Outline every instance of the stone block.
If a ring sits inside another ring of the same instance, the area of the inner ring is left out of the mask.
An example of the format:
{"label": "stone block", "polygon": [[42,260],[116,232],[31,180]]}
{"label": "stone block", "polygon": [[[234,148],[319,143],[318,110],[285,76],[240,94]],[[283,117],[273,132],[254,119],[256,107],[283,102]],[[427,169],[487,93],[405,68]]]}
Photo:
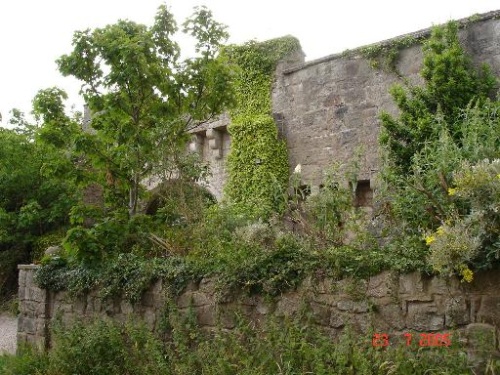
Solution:
{"label": "stone block", "polygon": [[300,295],[296,293],[291,293],[293,294],[288,294],[284,295],[277,301],[276,305],[276,309],[273,313],[277,316],[293,316],[297,314],[301,309],[304,305],[303,306],[303,301],[300,296]]}
{"label": "stone block", "polygon": [[208,326],[213,327],[217,325],[217,315],[216,306],[214,305],[205,305],[207,306],[202,306],[195,309],[195,311],[198,323],[201,326]]}
{"label": "stone block", "polygon": [[372,277],[368,281],[368,285],[367,296],[369,297],[380,298],[390,296],[393,292],[393,275],[389,272],[384,272]]}
{"label": "stone block", "polygon": [[429,287],[428,294],[445,295],[450,295],[452,292],[455,293],[460,290],[460,285],[459,281],[455,278],[449,278],[433,277],[429,283]]}
{"label": "stone block", "polygon": [[207,295],[206,293],[199,291],[197,292],[185,292],[177,299],[177,303],[180,308],[185,308],[191,306],[196,307],[213,304],[215,303],[215,300]]}
{"label": "stone block", "polygon": [[399,304],[391,303],[393,304],[387,304],[375,305],[371,317],[374,327],[381,332],[398,331],[405,329],[405,322],[404,313]]}
{"label": "stone block", "polygon": [[368,312],[369,308],[367,301],[360,301],[342,300],[337,303],[337,309],[341,311],[347,311],[353,313],[364,313]]}
{"label": "stone block", "polygon": [[313,293],[322,294],[331,294],[335,292],[335,282],[330,278],[326,278],[326,277],[319,280],[315,283],[311,283],[311,290]]}
{"label": "stone block", "polygon": [[[261,315],[266,315],[270,314],[273,310],[271,303],[261,300],[259,300],[255,308],[256,312]],[[287,315],[286,312],[287,311],[284,311],[284,315]]]}
{"label": "stone block", "polygon": [[147,325],[150,330],[154,330],[156,323],[156,316],[155,311],[154,311],[151,309],[147,309],[144,311],[143,318],[146,325]]}
{"label": "stone block", "polygon": [[87,306],[87,302],[86,298],[82,297],[75,300],[74,299],[73,307],[73,311],[77,314],[82,316],[86,314]]}
{"label": "stone block", "polygon": [[348,316],[343,313],[336,311],[332,311],[330,317],[329,326],[333,328],[338,329],[344,327],[345,325],[348,321]]}
{"label": "stone block", "polygon": [[424,287],[422,277],[419,272],[413,272],[413,273],[401,275],[399,281],[399,295],[421,295],[424,291]]}
{"label": "stone block", "polygon": [[22,332],[29,334],[35,334],[36,332],[36,328],[35,319],[32,319],[28,318],[22,320],[21,326],[19,326],[19,330]]}
{"label": "stone block", "polygon": [[211,294],[214,294],[216,290],[216,282],[214,279],[209,278],[205,278],[200,281],[199,291],[202,292],[207,292]]}
{"label": "stone block", "polygon": [[28,296],[27,298],[32,301],[39,303],[43,303],[45,302],[45,298],[46,292],[43,290],[37,287],[29,287],[27,288],[28,292]]}
{"label": "stone block", "polygon": [[468,324],[470,323],[470,312],[465,301],[465,297],[461,296],[457,296],[455,297],[449,297],[445,302],[445,315],[446,327],[450,327],[452,328]]}
{"label": "stone block", "polygon": [[317,294],[319,295],[314,295],[310,297],[311,301],[321,304],[329,306],[337,306],[337,304],[341,298],[343,297],[336,294]]}
{"label": "stone block", "polygon": [[326,326],[330,325],[331,310],[330,307],[325,305],[313,302],[309,305],[312,315],[312,317],[315,323],[322,326]]}
{"label": "stone block", "polygon": [[444,329],[445,319],[444,313],[440,313],[436,305],[432,303],[418,302],[408,302],[406,321],[406,327],[413,330],[425,332],[430,331],[438,331]]}
{"label": "stone block", "polygon": [[496,295],[490,295],[488,296],[482,296],[480,306],[476,316],[476,321],[481,323],[485,323],[492,324],[500,328],[500,296]]}

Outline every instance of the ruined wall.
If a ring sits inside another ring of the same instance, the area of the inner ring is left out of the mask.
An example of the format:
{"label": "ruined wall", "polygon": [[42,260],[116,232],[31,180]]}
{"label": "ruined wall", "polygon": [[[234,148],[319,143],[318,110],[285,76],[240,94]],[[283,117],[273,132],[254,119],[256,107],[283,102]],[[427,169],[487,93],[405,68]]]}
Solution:
{"label": "ruined wall", "polygon": [[[347,162],[353,158],[355,150],[360,147],[363,151],[359,180],[373,181],[379,168],[378,139],[380,124],[377,116],[383,110],[396,114],[396,108],[388,92],[392,84],[401,81],[394,72],[373,68],[368,60],[362,56],[362,48],[345,53],[329,56],[305,63],[302,56],[294,56],[278,66],[272,95],[273,111],[280,133],[286,140],[288,147],[290,172],[298,163],[302,165],[303,182],[314,192],[322,182],[324,171],[336,161]],[[461,29],[460,36],[464,46],[477,63],[488,63],[496,75],[500,77],[500,11],[496,11],[475,18],[474,22],[460,21],[466,26]],[[204,159],[210,162],[214,173],[209,182],[209,189],[220,199],[226,178],[225,159],[229,150],[230,141],[226,129],[230,118],[224,117],[222,121],[210,124],[209,128],[220,128],[225,134],[221,158],[214,160],[213,153],[202,152]],[[418,45],[402,49],[397,60],[396,71],[415,82],[419,82],[422,59],[421,47]],[[431,30],[424,30],[380,43],[391,44],[397,39],[428,35]],[[202,127],[194,131],[207,144],[206,130]]]}
{"label": "ruined wall", "polygon": [[[273,95],[273,110],[282,117],[288,146],[291,169],[300,162],[305,182],[314,186],[321,184],[323,172],[334,161],[345,162],[353,158],[356,148],[361,147],[363,151],[359,180],[371,180],[379,168],[378,139],[380,124],[378,116],[382,110],[395,114],[396,108],[389,93],[390,87],[397,82],[402,82],[395,72],[371,67],[370,62],[362,56],[362,50],[330,56],[293,68],[282,67],[277,77],[277,82]],[[460,32],[461,43],[477,64],[486,63],[490,65],[495,75],[500,76],[500,27],[499,12],[492,12],[472,23],[468,23]],[[398,73],[414,82],[421,82],[419,74],[422,64],[421,46],[417,45],[402,50],[397,59],[396,69]],[[430,30],[424,30],[381,43],[390,44],[399,39],[411,37],[420,37],[429,34]]]}
{"label": "ruined wall", "polygon": [[[500,269],[476,275],[472,284],[461,283],[456,279],[448,280],[436,277],[425,277],[418,273],[403,275],[385,272],[365,280],[355,280],[349,279],[337,281],[328,278],[317,280],[308,277],[297,290],[288,292],[273,300],[259,296],[235,295],[222,299],[218,297],[215,280],[205,279],[198,283],[191,283],[175,302],[182,314],[193,308],[200,327],[208,329],[220,326],[231,330],[235,325],[235,313],[241,314],[257,324],[264,322],[268,317],[292,316],[300,311],[309,311],[314,321],[333,337],[337,337],[348,324],[363,334],[368,334],[372,326],[375,332],[388,334],[393,342],[404,339],[403,335],[407,332],[441,333],[452,332],[466,336],[471,332],[480,332],[492,338],[488,344],[491,351],[498,348],[497,340],[500,327],[500,297],[498,293]],[[103,300],[96,291],[76,300],[71,299],[66,292],[50,293],[40,289],[32,282],[36,266],[20,266],[18,343],[27,341],[42,347],[50,345],[49,326],[55,320],[67,323],[98,317],[105,317],[124,322],[132,316],[142,319],[152,330],[158,327],[163,316],[166,298],[162,282],[158,281],[146,292],[140,302],[133,305],[123,299]]]}
{"label": "ruined wall", "polygon": [[230,122],[229,116],[225,114],[218,119],[207,124],[201,126],[192,130],[192,141],[190,145],[190,151],[198,153],[202,159],[210,165],[211,176],[209,178],[206,185],[207,189],[214,195],[216,199],[220,201],[223,195],[223,189],[227,176],[227,171],[225,166],[228,153],[230,149],[230,137],[227,128]]}

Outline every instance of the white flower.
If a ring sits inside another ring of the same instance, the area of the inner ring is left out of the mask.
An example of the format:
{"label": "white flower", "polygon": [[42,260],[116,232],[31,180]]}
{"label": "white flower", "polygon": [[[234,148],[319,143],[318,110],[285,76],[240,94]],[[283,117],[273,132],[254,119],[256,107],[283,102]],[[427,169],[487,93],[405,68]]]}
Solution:
{"label": "white flower", "polygon": [[299,164],[295,167],[294,172],[296,174],[300,174],[301,172],[301,164]]}

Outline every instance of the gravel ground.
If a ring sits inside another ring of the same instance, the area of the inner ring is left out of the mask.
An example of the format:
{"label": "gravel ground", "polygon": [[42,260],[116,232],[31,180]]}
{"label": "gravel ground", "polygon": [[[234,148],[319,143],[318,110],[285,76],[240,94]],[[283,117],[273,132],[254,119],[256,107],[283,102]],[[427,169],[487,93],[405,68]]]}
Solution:
{"label": "gravel ground", "polygon": [[0,316],[0,354],[7,352],[8,353],[14,354],[16,350],[17,338],[17,318],[9,314],[3,313]]}

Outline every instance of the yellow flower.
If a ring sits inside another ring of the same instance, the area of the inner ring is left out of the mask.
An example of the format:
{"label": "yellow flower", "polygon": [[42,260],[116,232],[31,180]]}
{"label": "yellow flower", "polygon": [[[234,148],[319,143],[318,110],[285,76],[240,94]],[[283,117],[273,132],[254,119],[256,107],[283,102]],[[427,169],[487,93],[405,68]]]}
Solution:
{"label": "yellow flower", "polygon": [[444,233],[444,229],[441,225],[440,228],[439,226],[436,232],[437,235],[443,235]]}
{"label": "yellow flower", "polygon": [[499,179],[500,179],[500,175],[499,173],[496,177]]}
{"label": "yellow flower", "polygon": [[471,270],[466,266],[465,266],[461,269],[462,281],[465,281],[469,283],[472,282],[473,278],[473,271]]}
{"label": "yellow flower", "polygon": [[431,243],[435,241],[435,237],[432,235],[430,235],[425,238],[426,244],[426,245],[430,245]]}
{"label": "yellow flower", "polygon": [[456,194],[456,190],[458,189],[454,188],[448,188],[448,195],[451,196],[455,195]]}

